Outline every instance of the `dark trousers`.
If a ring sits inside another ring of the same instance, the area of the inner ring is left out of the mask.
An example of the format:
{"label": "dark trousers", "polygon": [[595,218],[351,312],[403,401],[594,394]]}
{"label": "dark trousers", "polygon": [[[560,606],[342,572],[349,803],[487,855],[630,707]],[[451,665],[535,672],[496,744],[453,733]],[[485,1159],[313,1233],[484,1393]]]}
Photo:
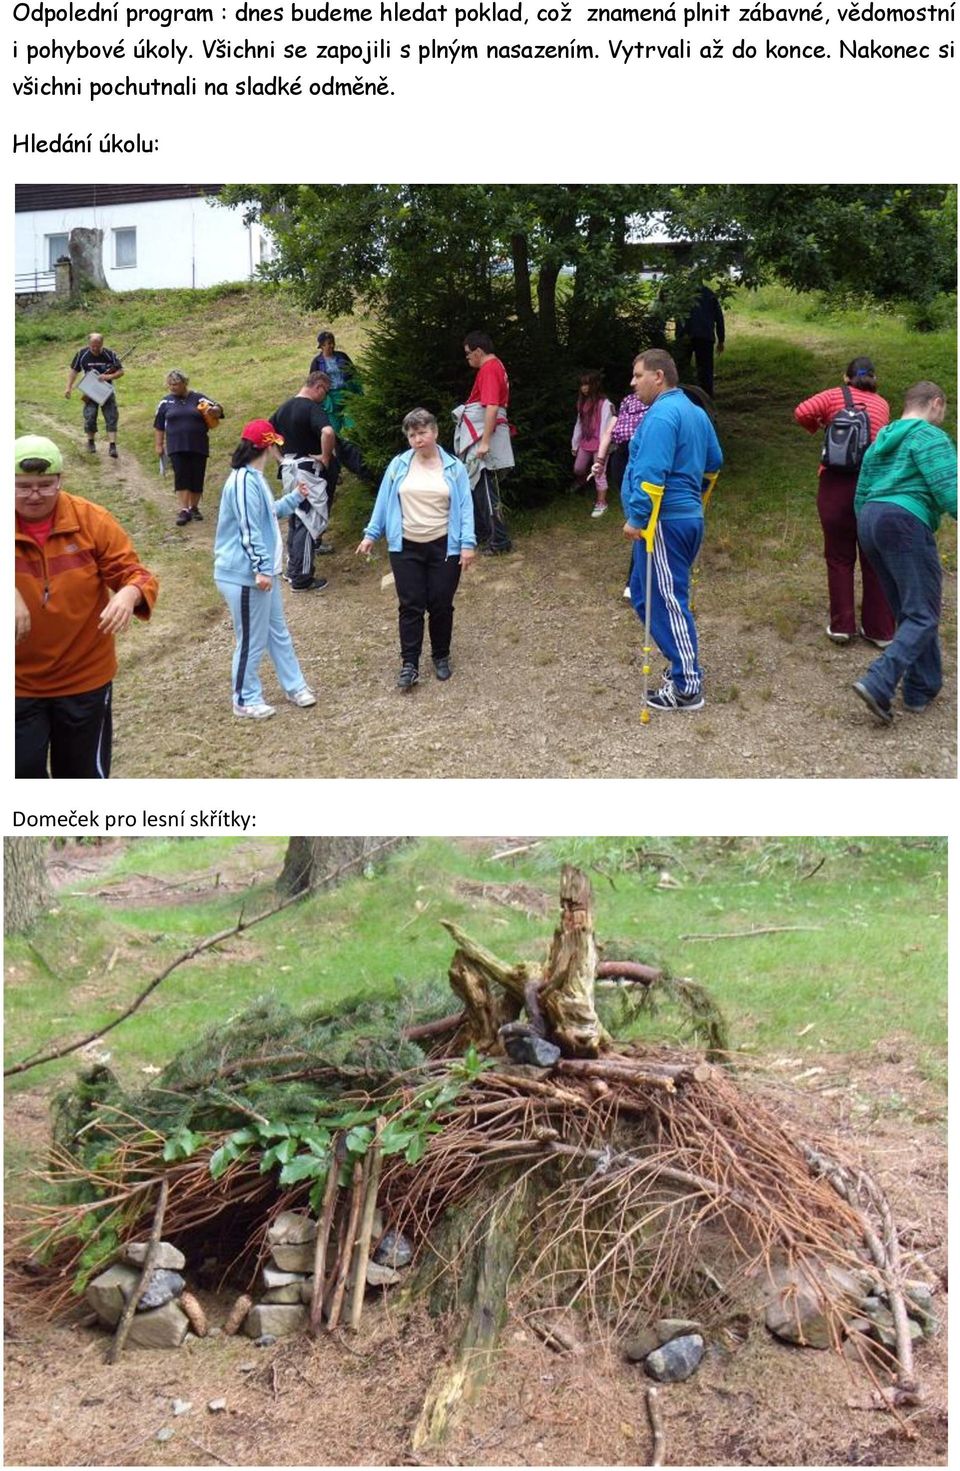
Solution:
{"label": "dark trousers", "polygon": [[460,562],[457,556],[447,557],[447,538],[443,537],[428,543],[420,543],[403,540],[401,551],[389,553],[399,602],[399,631],[402,662],[418,666],[423,640],[425,614],[428,620],[432,658],[449,657],[453,623],[454,598],[460,579]]}
{"label": "dark trousers", "polygon": [[696,360],[697,382],[712,398],[714,394],[714,337],[685,337],[677,340],[674,345],[674,354],[678,368],[682,372],[689,366],[692,356]]}
{"label": "dark trousers", "polygon": [[892,644],[869,668],[863,681],[880,704],[889,706],[901,679],[904,703],[920,708],[934,698],[943,684],[938,628],[941,611],[942,572],[934,536],[920,518],[895,503],[876,501],[865,504],[858,521],[861,543],[880,580],[897,624]]}
{"label": "dark trousers", "polygon": [[513,547],[505,523],[496,472],[483,468],[472,488],[475,528],[478,548],[488,548],[493,552],[509,552]]}
{"label": "dark trousers", "polygon": [[84,398],[83,403],[83,423],[88,439],[94,439],[97,431],[98,411],[102,412],[104,424],[113,442],[118,426],[118,407],[115,395],[111,395],[102,405],[98,405],[95,400]]}
{"label": "dark trousers", "polygon": [[47,698],[17,697],[15,701],[15,774],[18,779],[44,778],[105,779],[109,777],[112,752],[112,682],[94,690],[76,695]]}
{"label": "dark trousers", "polygon": [[316,556],[318,543],[298,516],[294,514],[289,517],[287,543],[287,573],[292,587],[301,589],[310,587],[314,581]]}
{"label": "dark trousers", "polygon": [[824,536],[824,553],[827,569],[831,631],[854,636],[857,632],[855,601],[855,568],[859,553],[862,586],[861,625],[865,636],[871,639],[889,641],[894,635],[894,617],[880,581],[858,538],[854,501],[858,476],[825,468],[819,478],[817,505]]}

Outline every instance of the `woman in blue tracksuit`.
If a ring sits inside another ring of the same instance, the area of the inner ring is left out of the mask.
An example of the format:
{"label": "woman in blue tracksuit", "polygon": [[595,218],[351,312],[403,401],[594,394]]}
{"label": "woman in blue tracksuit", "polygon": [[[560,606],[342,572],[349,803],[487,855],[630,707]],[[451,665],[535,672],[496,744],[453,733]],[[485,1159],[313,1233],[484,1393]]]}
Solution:
{"label": "woman in blue tracksuit", "polygon": [[385,534],[399,602],[399,628],[402,664],[396,687],[407,693],[418,683],[425,614],[428,620],[432,658],[437,679],[445,681],[451,677],[450,653],[455,595],[461,572],[476,556],[473,504],[468,474],[462,462],[439,447],[437,419],[423,408],[408,412],[402,426],[411,448],[393,459],[384,475],[369,523],[356,552],[366,556],[376,540]]}
{"label": "woman in blue tracksuit", "polygon": [[266,419],[248,422],[231,460],[232,469],[222,491],[214,550],[214,578],[233,618],[236,642],[233,660],[233,712],[238,717],[264,719],[275,715],[275,708],[265,702],[258,671],[264,652],[269,653],[288,701],[303,709],[316,705],[316,697],[303,676],[286,623],[279,580],[284,556],[278,518],[291,515],[302,498],[297,489],[275,502],[262,472],[268,460],[278,460],[283,440]]}

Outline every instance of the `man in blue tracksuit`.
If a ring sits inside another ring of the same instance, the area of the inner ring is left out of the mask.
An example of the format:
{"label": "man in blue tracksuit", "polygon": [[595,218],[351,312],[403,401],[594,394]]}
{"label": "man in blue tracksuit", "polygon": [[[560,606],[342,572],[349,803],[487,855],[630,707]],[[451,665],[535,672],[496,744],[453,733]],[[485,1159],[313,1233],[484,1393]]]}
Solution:
{"label": "man in blue tracksuit", "polygon": [[632,438],[620,495],[625,515],[624,535],[634,542],[630,587],[631,601],[642,623],[645,616],[646,576],[646,548],[641,538],[654,504],[643,483],[664,488],[654,539],[650,627],[653,638],[670,663],[659,691],[648,696],[648,707],[659,710],[697,710],[704,706],[696,627],[689,605],[691,572],[704,534],[703,501],[704,479],[720,471],[723,457],[710,417],[678,388],[679,375],[673,358],[663,349],[651,349],[635,358],[632,382],[634,394],[649,407]]}

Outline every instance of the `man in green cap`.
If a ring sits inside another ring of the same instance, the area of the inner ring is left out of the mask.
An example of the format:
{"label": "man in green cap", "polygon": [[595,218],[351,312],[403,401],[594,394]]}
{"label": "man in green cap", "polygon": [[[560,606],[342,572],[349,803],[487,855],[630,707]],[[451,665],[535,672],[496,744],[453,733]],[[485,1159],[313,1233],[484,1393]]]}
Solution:
{"label": "man in green cap", "polygon": [[60,449],[47,438],[30,435],[15,440],[16,724],[16,777],[104,778],[109,776],[112,745],[112,683],[117,667],[115,636],[128,627],[132,617],[148,620],[157,595],[157,578],[142,565],[126,533],[104,508],[61,490],[63,463]]}

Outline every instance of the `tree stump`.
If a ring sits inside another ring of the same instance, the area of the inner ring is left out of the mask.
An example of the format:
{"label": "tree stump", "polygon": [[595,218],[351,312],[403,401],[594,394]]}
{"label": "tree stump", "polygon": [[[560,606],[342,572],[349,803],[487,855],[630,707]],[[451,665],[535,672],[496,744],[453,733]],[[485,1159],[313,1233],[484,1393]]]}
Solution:
{"label": "tree stump", "polygon": [[503,1050],[498,1034],[501,1026],[518,1018],[525,1005],[534,1028],[559,1046],[567,1057],[594,1058],[610,1046],[610,1039],[597,1016],[594,1003],[594,987],[598,962],[591,886],[585,874],[569,864],[562,869],[560,892],[561,913],[544,967],[529,963],[509,965],[450,921],[442,921],[458,946],[448,971],[451,988],[465,1005],[463,1037],[485,1053],[500,1054]]}

